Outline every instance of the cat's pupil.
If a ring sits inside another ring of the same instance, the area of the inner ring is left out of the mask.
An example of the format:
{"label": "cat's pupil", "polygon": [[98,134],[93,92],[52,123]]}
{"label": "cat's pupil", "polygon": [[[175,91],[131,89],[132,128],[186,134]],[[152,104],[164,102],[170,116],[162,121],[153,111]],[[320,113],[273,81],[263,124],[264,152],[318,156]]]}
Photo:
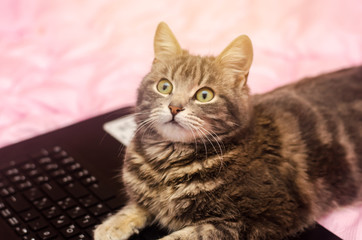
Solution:
{"label": "cat's pupil", "polygon": [[204,91],[202,94],[203,99],[206,99],[207,97],[207,92]]}
{"label": "cat's pupil", "polygon": [[166,83],[165,83],[162,88],[164,91],[168,88],[168,84]]}

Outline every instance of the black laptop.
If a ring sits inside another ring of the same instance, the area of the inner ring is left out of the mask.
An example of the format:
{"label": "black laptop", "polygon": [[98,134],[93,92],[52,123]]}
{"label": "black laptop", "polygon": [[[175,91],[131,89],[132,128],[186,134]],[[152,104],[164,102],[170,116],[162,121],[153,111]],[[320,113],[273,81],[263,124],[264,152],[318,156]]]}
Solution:
{"label": "black laptop", "polygon": [[[15,239],[92,239],[92,233],[95,226],[108,216],[124,206],[127,200],[119,177],[123,159],[125,147],[133,127],[131,120],[132,108],[128,107],[92,118],[88,120],[15,144],[0,149],[0,239],[8,240]],[[321,226],[317,225],[292,239],[338,240],[339,238]],[[158,239],[168,233],[156,226],[150,226],[130,239]]]}

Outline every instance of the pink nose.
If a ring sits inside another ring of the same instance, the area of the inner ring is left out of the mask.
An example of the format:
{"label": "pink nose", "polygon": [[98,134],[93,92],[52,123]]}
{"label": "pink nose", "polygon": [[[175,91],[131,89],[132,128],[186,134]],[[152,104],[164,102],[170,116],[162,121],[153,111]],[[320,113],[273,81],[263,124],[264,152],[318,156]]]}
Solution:
{"label": "pink nose", "polygon": [[174,116],[180,112],[184,110],[184,108],[178,107],[173,106],[169,105],[169,108],[172,115]]}

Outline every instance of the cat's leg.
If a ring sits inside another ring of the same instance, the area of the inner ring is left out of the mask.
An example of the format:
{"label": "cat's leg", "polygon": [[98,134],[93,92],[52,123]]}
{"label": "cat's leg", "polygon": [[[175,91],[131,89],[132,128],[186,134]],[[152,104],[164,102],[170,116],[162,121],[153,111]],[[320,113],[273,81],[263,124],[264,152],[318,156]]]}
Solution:
{"label": "cat's leg", "polygon": [[150,216],[148,212],[144,209],[136,204],[130,204],[121,209],[121,210],[104,221],[101,225],[97,226],[94,232],[94,240],[125,240],[134,234],[137,233],[147,225],[150,220]]}
{"label": "cat's leg", "polygon": [[227,240],[239,240],[239,232],[235,226],[232,226],[235,224],[229,224],[219,223],[217,224],[207,224],[191,226],[186,227],[180,230],[174,232],[160,239],[161,240]]}

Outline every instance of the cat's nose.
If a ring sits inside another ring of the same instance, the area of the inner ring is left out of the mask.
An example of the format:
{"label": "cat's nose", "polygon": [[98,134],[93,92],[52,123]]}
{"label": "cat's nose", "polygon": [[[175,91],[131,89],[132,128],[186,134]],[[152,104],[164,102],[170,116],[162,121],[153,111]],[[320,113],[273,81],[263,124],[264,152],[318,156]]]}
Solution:
{"label": "cat's nose", "polygon": [[180,112],[184,110],[185,109],[181,107],[177,107],[175,106],[169,105],[169,108],[172,115],[174,116]]}

